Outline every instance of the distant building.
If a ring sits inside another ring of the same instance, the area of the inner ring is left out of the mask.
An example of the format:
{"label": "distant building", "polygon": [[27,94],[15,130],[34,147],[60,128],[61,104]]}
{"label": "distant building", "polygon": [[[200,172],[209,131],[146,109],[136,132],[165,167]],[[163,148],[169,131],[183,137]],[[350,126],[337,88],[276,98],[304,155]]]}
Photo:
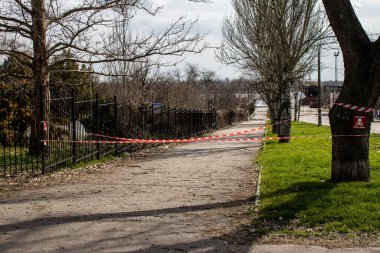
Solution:
{"label": "distant building", "polygon": [[[322,92],[321,95],[321,102],[322,106],[325,106],[333,104],[341,91],[343,86],[343,82],[339,82],[337,83],[334,81],[327,81],[321,83]],[[319,91],[318,87],[316,83],[311,83],[313,84],[306,85],[303,92],[305,97],[302,101],[302,105],[308,105],[312,108],[317,108],[318,106],[318,99]]]}
{"label": "distant building", "polygon": [[303,92],[305,97],[301,103],[303,105],[308,105],[311,107],[309,108],[314,108],[318,107],[318,96],[319,92],[318,90],[318,86],[314,85],[309,85],[304,87],[304,91]]}

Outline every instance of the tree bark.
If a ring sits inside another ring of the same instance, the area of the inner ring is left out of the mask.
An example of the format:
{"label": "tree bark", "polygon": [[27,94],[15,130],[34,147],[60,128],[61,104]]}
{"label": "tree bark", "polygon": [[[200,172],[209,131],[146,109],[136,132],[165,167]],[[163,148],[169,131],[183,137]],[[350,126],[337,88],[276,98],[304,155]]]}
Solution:
{"label": "tree bark", "polygon": [[273,134],[277,134],[279,130],[279,127],[278,122],[280,122],[280,112],[279,103],[270,103],[272,104],[268,104],[270,113],[270,119],[272,127],[272,132]]}
{"label": "tree bark", "polygon": [[[334,182],[359,180],[360,181],[370,181],[369,149],[369,133],[371,121],[369,114],[365,115],[365,113],[358,113],[335,105],[330,112],[330,121],[333,138],[332,143],[332,166],[331,177]],[[355,115],[367,116],[368,128],[361,130],[352,128],[354,114]]]}
{"label": "tree bark", "polygon": [[295,122],[298,121],[298,114],[299,104],[298,106],[299,101],[298,96],[299,98],[299,94],[300,93],[296,92],[294,94],[294,120]]}
{"label": "tree bark", "polygon": [[32,0],[32,15],[33,37],[33,62],[32,69],[33,75],[32,80],[34,85],[35,95],[35,100],[33,104],[33,124],[29,151],[33,155],[38,155],[41,151],[41,143],[42,137],[41,122],[46,121],[45,112],[45,102],[47,101],[49,92],[49,85],[48,81],[49,77],[48,62],[48,55],[46,42],[47,20],[45,14],[45,4],[44,0]]}
{"label": "tree bark", "polygon": [[[355,13],[350,0],[323,0],[324,5],[332,27],[341,47],[343,54],[345,70],[345,78],[342,91],[337,99],[337,103],[341,103],[364,107],[374,107],[380,95],[380,52],[380,41],[371,42],[361,25]],[[361,113],[335,105],[330,111],[329,116],[333,138],[332,149],[332,170],[331,175],[333,181],[370,181],[369,148],[369,138],[371,117],[370,113]],[[355,115],[360,116],[365,116],[368,124],[367,129],[353,129],[353,118]]]}
{"label": "tree bark", "polygon": [[[344,181],[370,181],[369,148],[369,138],[372,115],[371,113],[360,112],[344,108],[344,107],[335,105],[329,112],[331,131],[333,136],[332,149],[332,168],[331,177],[334,182]],[[350,67],[350,72],[346,71],[346,77],[344,83],[344,87],[337,100],[337,103],[343,103],[347,104],[367,107],[371,107],[375,105],[374,98],[371,99],[372,95],[370,91],[373,84],[373,76],[370,72],[368,61],[374,61],[373,56],[369,56],[361,60],[363,61],[354,68]],[[365,116],[367,124],[366,129],[353,129],[353,121],[355,116]]]}
{"label": "tree bark", "polygon": [[287,67],[284,67],[282,75],[281,86],[281,101],[280,112],[281,114],[280,119],[280,123],[278,135],[280,144],[281,143],[286,143],[290,142],[291,126],[291,100],[290,87],[290,83],[288,79],[288,72]]}
{"label": "tree bark", "polygon": [[276,109],[272,109],[271,111],[270,109],[271,121],[272,129],[272,133],[274,133],[274,134],[278,133],[278,113]]}

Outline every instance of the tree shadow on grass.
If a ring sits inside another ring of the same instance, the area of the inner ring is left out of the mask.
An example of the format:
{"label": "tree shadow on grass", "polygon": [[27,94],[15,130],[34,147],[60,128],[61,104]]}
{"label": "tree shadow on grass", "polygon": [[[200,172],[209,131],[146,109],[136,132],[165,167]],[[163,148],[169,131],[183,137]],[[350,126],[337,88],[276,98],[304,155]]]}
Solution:
{"label": "tree shadow on grass", "polygon": [[331,207],[331,200],[329,194],[338,184],[330,181],[326,181],[324,182],[303,182],[295,183],[286,188],[275,191],[268,194],[261,194],[261,201],[264,206],[260,211],[256,220],[254,223],[256,230],[255,238],[264,236],[270,233],[275,233],[275,231],[290,231],[306,227],[313,228],[323,224]]}

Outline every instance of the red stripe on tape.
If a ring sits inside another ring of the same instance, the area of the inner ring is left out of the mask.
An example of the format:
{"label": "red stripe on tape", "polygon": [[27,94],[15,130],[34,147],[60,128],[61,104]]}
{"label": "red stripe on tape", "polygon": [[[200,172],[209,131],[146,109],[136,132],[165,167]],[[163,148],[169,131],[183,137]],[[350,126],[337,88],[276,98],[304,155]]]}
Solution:
{"label": "red stripe on tape", "polygon": [[366,112],[368,113],[373,111],[375,109],[373,108],[366,107],[354,106],[349,104],[339,103],[334,103],[334,105],[336,105],[344,107],[344,108],[356,111],[362,112]]}

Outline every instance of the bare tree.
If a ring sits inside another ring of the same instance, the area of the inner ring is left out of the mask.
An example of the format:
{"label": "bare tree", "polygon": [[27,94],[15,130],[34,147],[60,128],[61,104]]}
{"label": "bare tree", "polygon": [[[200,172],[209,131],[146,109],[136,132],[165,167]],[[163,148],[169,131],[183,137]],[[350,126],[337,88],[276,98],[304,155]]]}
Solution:
{"label": "bare tree", "polygon": [[278,120],[282,122],[279,132],[279,137],[290,137],[291,105],[290,90],[294,82],[312,71],[314,67],[313,61],[317,52],[316,44],[324,38],[328,30],[324,22],[324,16],[316,0],[273,1],[257,0],[233,0],[233,6],[237,15],[225,20],[223,29],[224,43],[219,54],[219,59],[228,64],[234,65],[240,68],[261,86],[258,91],[270,108],[273,121]]}
{"label": "bare tree", "polygon": [[[324,5],[332,27],[340,45],[343,53],[345,72],[343,88],[337,100],[338,103],[342,103],[365,107],[374,107],[380,95],[380,38],[373,42],[363,28],[355,13],[350,0],[337,0],[333,1],[323,0]],[[351,110],[338,106],[334,106],[330,111],[329,116],[333,136],[332,155],[332,181],[370,181],[369,149],[369,138],[372,114],[368,113],[359,112]],[[368,127],[365,129],[353,129],[352,123],[354,116],[364,116],[367,120]]]}
{"label": "bare tree", "polygon": [[[146,36],[141,35],[131,39],[127,53],[110,51],[102,31],[113,24],[114,17],[121,14],[115,10],[125,9],[133,12],[139,10],[156,16],[161,7],[154,6],[145,0],[111,0],[107,1],[95,0],[80,0],[71,6],[64,0],[3,0],[0,5],[0,31],[1,35],[0,55],[11,56],[25,66],[31,69],[33,83],[37,94],[33,109],[36,122],[44,117],[38,108],[48,96],[50,70],[57,64],[67,61],[89,64],[100,64],[110,62],[135,62],[144,61],[147,57],[157,55],[182,55],[187,52],[200,52],[204,49],[204,45],[200,45],[203,36],[198,34],[194,35],[190,33],[194,23],[187,23],[182,16],[161,33],[152,32]],[[70,52],[71,58],[65,58],[60,61],[51,62],[51,58],[65,50]],[[39,134],[33,133],[32,136],[39,138]]]}
{"label": "bare tree", "polygon": [[160,102],[165,105],[169,105],[176,108],[193,108],[208,109],[211,105],[217,110],[235,110],[239,109],[243,110],[247,109],[248,100],[247,97],[247,82],[245,79],[231,80],[221,80],[217,78],[216,74],[212,71],[201,69],[196,65],[188,63],[184,69],[175,69],[168,72],[159,74],[157,78],[152,78],[157,81],[151,86],[152,90],[152,95],[148,101],[153,101]]}
{"label": "bare tree", "polygon": [[267,37],[273,32],[270,22],[265,22],[264,17],[249,1],[233,1],[233,5],[236,15],[224,20],[223,31],[224,41],[217,57],[223,62],[235,66],[251,79],[256,80],[252,82],[254,88],[268,105],[271,113],[271,120],[273,124],[278,116],[280,100],[277,76],[277,74],[272,72],[274,59],[272,51],[273,47],[271,43],[271,38]]}

